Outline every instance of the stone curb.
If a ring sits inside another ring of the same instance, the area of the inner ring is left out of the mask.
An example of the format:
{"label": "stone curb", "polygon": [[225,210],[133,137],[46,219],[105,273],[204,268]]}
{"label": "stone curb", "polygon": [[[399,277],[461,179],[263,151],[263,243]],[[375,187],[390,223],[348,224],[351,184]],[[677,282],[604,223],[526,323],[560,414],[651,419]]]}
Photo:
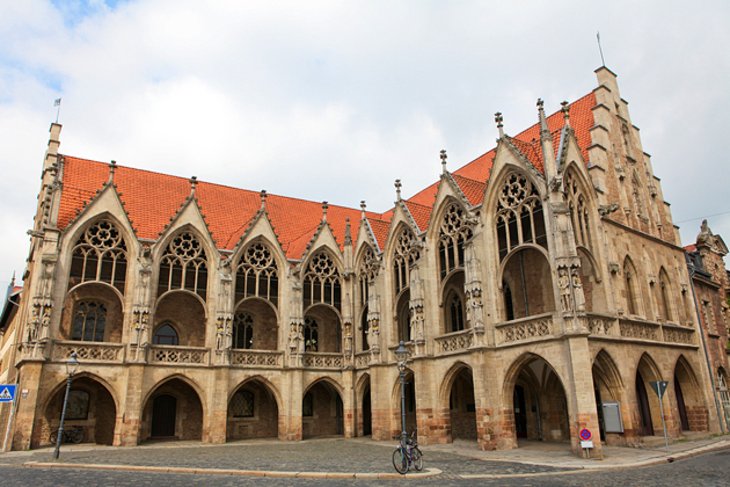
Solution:
{"label": "stone curb", "polygon": [[144,472],[187,474],[220,475],[258,477],[281,478],[335,479],[410,479],[415,480],[433,477],[441,474],[442,470],[435,468],[428,468],[423,472],[417,472],[401,475],[396,473],[316,472],[271,471],[251,470],[223,469],[183,467],[172,467],[150,466],[103,464],[69,463],[51,462],[23,462],[25,468],[54,468]]}

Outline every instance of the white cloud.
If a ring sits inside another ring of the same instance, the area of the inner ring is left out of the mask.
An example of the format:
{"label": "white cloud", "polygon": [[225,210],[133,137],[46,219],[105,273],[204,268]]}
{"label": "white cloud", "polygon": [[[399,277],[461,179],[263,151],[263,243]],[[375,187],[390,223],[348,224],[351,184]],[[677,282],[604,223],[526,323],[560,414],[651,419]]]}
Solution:
{"label": "white cloud", "polygon": [[[0,129],[3,136],[0,169],[12,176],[1,183],[2,222],[7,236],[0,245],[0,283],[7,280],[13,268],[21,272],[28,247],[24,232],[31,224],[49,122],[56,116],[51,101],[62,95],[62,152],[239,186],[355,206],[364,198],[372,210],[387,210],[393,199],[393,178],[403,178],[405,194],[414,193],[438,177],[438,150],[448,148],[450,168],[455,168],[494,146],[493,112],[503,111],[507,133],[517,133],[537,120],[533,102],[540,95],[553,110],[562,99],[576,99],[596,86],[592,71],[600,62],[594,34],[600,29],[607,63],[618,74],[623,97],[630,101],[632,121],[640,127],[645,150],[649,152],[676,221],[727,211],[722,145],[730,118],[730,58],[726,54],[730,6],[715,0],[692,9],[679,2],[546,3],[542,2],[294,2],[200,2],[161,0],[119,2],[81,1],[63,4],[63,11],[45,0],[0,3]],[[730,237],[730,218],[726,215],[710,218],[712,230]],[[683,223],[684,242],[693,240],[700,222]]]}

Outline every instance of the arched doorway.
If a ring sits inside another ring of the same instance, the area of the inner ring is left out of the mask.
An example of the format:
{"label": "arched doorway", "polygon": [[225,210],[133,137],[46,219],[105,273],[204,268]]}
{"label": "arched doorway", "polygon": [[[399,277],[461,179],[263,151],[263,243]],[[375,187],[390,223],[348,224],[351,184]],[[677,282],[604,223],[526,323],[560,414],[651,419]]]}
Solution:
{"label": "arched doorway", "polygon": [[195,389],[185,381],[179,378],[173,378],[157,386],[149,396],[144,407],[140,438],[144,440],[202,440],[203,407],[200,399]]}
{"label": "arched doorway", "polygon": [[662,380],[655,363],[646,353],[641,358],[638,365],[635,380],[635,391],[637,408],[636,427],[637,433],[641,436],[654,436],[656,430],[662,430],[662,420],[660,412],[659,400],[657,394],[652,391],[650,382]]}
{"label": "arched doorway", "polygon": [[513,408],[514,426],[514,439],[540,440],[545,441],[568,441],[570,437],[567,402],[566,395],[561,381],[557,374],[550,364],[541,357],[530,354],[520,359],[514,368],[512,379],[507,382],[507,400],[511,400]]}
{"label": "arched doorway", "polygon": [[476,413],[474,389],[472,372],[470,368],[463,366],[453,377],[449,395],[449,408],[451,428],[451,437],[452,441],[459,440],[477,440]]}
{"label": "arched doorway", "polygon": [[[108,389],[98,381],[89,376],[79,376],[73,380],[69,395],[64,425],[64,429],[79,428],[83,430],[83,442],[111,445],[114,443],[114,437],[116,422],[116,403]],[[40,435],[35,442],[36,446],[50,443],[51,433],[58,430],[65,392],[65,382],[59,386],[47,404],[43,419],[44,427],[39,429]]]}
{"label": "arched doorway", "polygon": [[278,437],[278,408],[276,399],[270,388],[260,380],[254,379],[243,383],[234,393],[229,400],[227,418],[227,440],[233,440],[256,438]]}
{"label": "arched doorway", "polygon": [[338,390],[326,380],[320,380],[315,383],[305,392],[302,403],[302,432],[303,438],[344,435],[344,413],[342,400]]}
{"label": "arched doorway", "polygon": [[358,436],[368,436],[372,435],[372,414],[371,395],[370,378],[367,373],[362,379],[360,389],[361,393],[360,398],[360,404],[358,420]]}
{"label": "arched doorway", "polygon": [[623,384],[619,371],[615,363],[605,350],[601,350],[597,355],[592,366],[592,374],[594,390],[601,441],[607,441],[610,436],[614,441],[619,439],[617,430],[607,434],[604,414],[604,405],[618,410],[619,416],[621,413],[621,403]]}
{"label": "arched doorway", "polygon": [[684,357],[680,357],[675,367],[673,383],[678,417],[677,423],[681,431],[707,431],[709,423],[708,411],[703,400],[703,394],[695,375],[690,365]]}

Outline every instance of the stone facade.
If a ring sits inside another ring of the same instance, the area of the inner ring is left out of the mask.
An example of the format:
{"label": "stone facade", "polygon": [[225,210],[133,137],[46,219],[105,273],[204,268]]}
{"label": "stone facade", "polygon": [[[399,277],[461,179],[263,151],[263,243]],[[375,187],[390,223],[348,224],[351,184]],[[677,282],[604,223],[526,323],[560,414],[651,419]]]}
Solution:
{"label": "stone facade", "polygon": [[[87,441],[129,446],[152,439],[198,439],[212,443],[263,436],[291,440],[323,435],[364,436],[384,441],[400,433],[400,389],[394,351],[400,339],[410,348],[406,406],[408,429],[417,428],[421,443],[445,443],[461,437],[487,449],[515,448],[521,438],[563,442],[578,453],[581,428],[593,430],[596,454],[604,444],[636,444],[662,430],[658,400],[649,382],[669,381],[663,407],[670,436],[679,437],[686,431],[720,431],[710,372],[691,295],[691,281],[670,212],[611,70],[599,68],[597,89],[548,118],[538,101],[538,124],[515,137],[506,136],[498,113],[498,147],[453,173],[447,170],[445,152],[441,180],[409,199],[401,198],[401,183],[396,181],[396,206],[382,214],[350,209],[254,193],[59,155],[60,125],[52,124],[17,328],[15,361],[22,394],[12,426],[12,448],[25,449],[45,445],[58,420],[65,379],[64,363],[75,350],[82,365],[74,381],[70,425],[83,426]],[[605,428],[603,410],[616,402],[624,431]],[[311,216],[316,208],[316,223],[297,233],[293,230]]]}

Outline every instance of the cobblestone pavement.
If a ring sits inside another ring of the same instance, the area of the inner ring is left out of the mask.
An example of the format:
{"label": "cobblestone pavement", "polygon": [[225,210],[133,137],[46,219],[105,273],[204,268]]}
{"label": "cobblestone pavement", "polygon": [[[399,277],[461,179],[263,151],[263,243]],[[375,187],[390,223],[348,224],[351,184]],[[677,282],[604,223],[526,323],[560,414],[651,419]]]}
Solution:
{"label": "cobblestone pavement", "polygon": [[[62,451],[60,458],[61,463],[75,463],[178,467],[301,472],[350,472],[373,473],[394,472],[390,457],[395,445],[339,439],[319,439],[300,442],[282,442],[270,441],[235,443],[223,445],[165,445],[130,448],[94,448],[83,451]],[[443,472],[442,478],[465,474],[518,474],[562,471],[567,469],[511,462],[487,461],[442,451],[431,451],[424,446],[424,460],[426,468],[437,468]],[[0,463],[52,462],[50,449],[22,455],[0,455]]]}
{"label": "cobblestone pavement", "polygon": [[639,485],[643,487],[661,487],[672,485],[715,487],[730,485],[727,470],[730,460],[730,449],[706,454],[672,463],[640,468],[627,468],[607,471],[559,473],[555,472],[542,474],[538,477],[518,478],[452,480],[447,478],[439,478],[412,480],[345,480],[273,478],[253,478],[249,477],[136,472],[28,468],[20,466],[0,465],[0,478],[5,486],[33,485],[34,487],[61,486],[75,487],[79,485],[132,487],[141,486],[183,486],[194,485],[279,487],[292,485],[303,486],[377,486],[381,485],[414,486],[424,484],[443,486],[469,486],[546,487],[598,485],[608,487]]}

